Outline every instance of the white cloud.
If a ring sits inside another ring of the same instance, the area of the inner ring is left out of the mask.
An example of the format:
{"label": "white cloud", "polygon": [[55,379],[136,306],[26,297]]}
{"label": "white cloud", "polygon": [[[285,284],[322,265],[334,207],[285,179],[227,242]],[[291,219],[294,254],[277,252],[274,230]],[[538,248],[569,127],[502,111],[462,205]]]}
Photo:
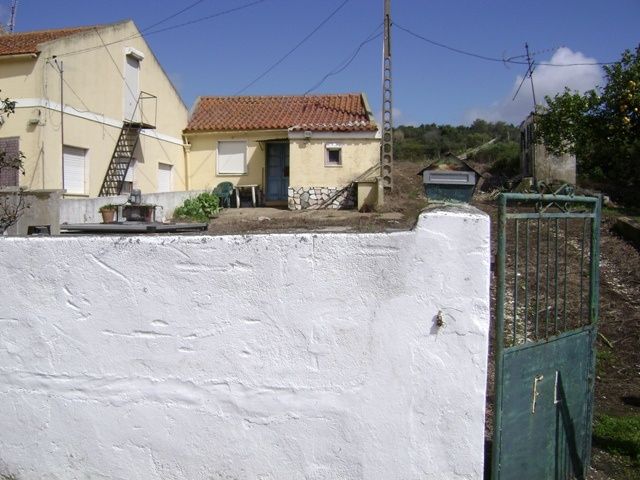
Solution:
{"label": "white cloud", "polygon": [[[539,104],[544,103],[544,96],[552,96],[563,91],[565,87],[582,92],[593,88],[602,82],[602,68],[597,65],[589,65],[558,67],[547,65],[538,65],[534,70],[533,77],[536,99]],[[530,80],[526,78],[515,100],[512,99],[523,79],[523,75],[518,75],[514,81],[510,92],[501,99],[486,107],[471,108],[464,113],[465,122],[470,123],[477,118],[482,118],[489,121],[496,121],[501,120],[515,124],[519,124],[533,109],[533,101]],[[594,63],[598,60],[586,56],[580,52],[573,52],[570,48],[562,47],[555,52],[548,63],[564,65],[580,63]]]}

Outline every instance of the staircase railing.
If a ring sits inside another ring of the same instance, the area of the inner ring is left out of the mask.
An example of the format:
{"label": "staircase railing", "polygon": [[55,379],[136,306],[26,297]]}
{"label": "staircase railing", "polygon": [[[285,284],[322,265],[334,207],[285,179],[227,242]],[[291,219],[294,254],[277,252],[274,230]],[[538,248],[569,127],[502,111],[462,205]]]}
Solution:
{"label": "staircase railing", "polygon": [[[136,148],[139,142],[140,131],[144,129],[154,129],[157,121],[157,97],[147,92],[140,92],[131,118],[124,121],[100,189],[99,196],[111,196],[120,194]],[[137,120],[138,111],[141,119]]]}
{"label": "staircase railing", "polygon": [[[125,122],[134,123],[140,123],[144,129],[151,129],[155,128],[157,121],[157,96],[154,95],[147,92],[141,91],[138,98],[130,119],[125,119]],[[138,112],[140,116],[140,120],[137,120],[137,116]]]}

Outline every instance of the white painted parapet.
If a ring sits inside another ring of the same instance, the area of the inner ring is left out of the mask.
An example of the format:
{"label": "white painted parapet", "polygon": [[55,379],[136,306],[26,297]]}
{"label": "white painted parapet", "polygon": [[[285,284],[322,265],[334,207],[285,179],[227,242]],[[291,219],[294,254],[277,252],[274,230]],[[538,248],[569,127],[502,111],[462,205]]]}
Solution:
{"label": "white painted parapet", "polygon": [[24,479],[316,479],[482,479],[485,399],[489,326],[489,218],[471,207],[441,207],[423,213],[414,231],[378,234],[299,234],[232,236],[204,236],[0,238],[0,333],[0,473]]}
{"label": "white painted parapet", "polygon": [[[87,198],[63,198],[60,205],[60,223],[100,223],[103,221],[102,216],[99,212],[100,207],[107,204],[124,204],[128,199],[128,195],[123,194],[118,196]],[[185,199],[195,197],[206,191],[204,190],[191,191],[148,193],[142,194],[142,202],[157,205],[156,214],[157,221],[160,221],[162,217],[171,218],[175,209],[183,203]]]}

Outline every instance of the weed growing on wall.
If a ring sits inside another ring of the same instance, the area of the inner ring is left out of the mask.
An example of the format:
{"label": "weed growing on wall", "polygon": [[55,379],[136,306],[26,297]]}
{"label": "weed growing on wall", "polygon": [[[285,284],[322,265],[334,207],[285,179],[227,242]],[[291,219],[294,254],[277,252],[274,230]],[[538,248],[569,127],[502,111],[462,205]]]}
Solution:
{"label": "weed growing on wall", "polygon": [[199,222],[208,222],[211,217],[218,213],[219,209],[219,200],[217,196],[213,194],[205,192],[194,198],[186,199],[181,206],[177,207],[174,212],[174,217],[177,218],[191,220]]}

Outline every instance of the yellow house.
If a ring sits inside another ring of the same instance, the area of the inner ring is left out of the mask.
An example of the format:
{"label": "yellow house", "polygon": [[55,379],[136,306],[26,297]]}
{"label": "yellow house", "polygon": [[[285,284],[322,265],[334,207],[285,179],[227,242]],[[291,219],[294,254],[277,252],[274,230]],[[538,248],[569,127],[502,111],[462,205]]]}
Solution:
{"label": "yellow house", "polygon": [[125,193],[135,186],[144,192],[187,190],[184,149],[182,130],[188,121],[188,111],[176,90],[132,21],[124,21],[114,24],[0,35],[0,95],[16,101],[16,114],[0,120],[0,146],[11,151],[19,149],[25,156],[25,175],[1,175],[2,186],[20,185],[29,189],[66,189],[66,196],[89,197]]}
{"label": "yellow house", "polygon": [[380,136],[364,94],[330,94],[332,95],[202,97],[197,100],[184,135],[189,146],[187,150],[188,180],[191,189],[210,189],[222,182],[231,182],[235,187],[257,189],[268,205],[287,204],[290,209],[301,209],[321,205],[336,208],[347,208],[355,205],[354,182],[364,176],[374,177],[378,175],[380,152]]}

